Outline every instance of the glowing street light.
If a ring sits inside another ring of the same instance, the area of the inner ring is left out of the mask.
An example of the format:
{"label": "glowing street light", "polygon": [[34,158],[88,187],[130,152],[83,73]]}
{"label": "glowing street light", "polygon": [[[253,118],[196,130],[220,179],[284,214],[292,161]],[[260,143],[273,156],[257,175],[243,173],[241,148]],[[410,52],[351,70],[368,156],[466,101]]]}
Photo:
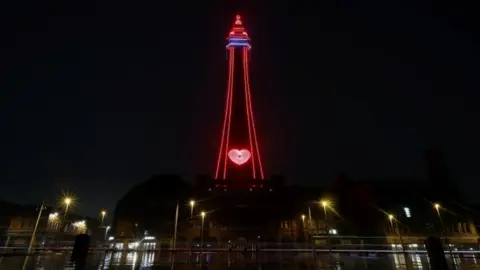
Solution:
{"label": "glowing street light", "polygon": [[86,233],[87,225],[85,220],[82,220],[78,221],[72,224],[79,230],[79,232],[84,233]]}
{"label": "glowing street light", "polygon": [[327,200],[323,200],[320,202],[321,204],[324,208],[329,206],[330,204],[331,203]]}
{"label": "glowing street light", "polygon": [[438,203],[436,203],[433,205],[437,213],[439,219],[441,223],[442,229],[442,235],[445,231],[445,227],[442,216],[440,211],[441,207],[442,206]]}
{"label": "glowing street light", "polygon": [[332,251],[332,247],[330,237],[330,233],[331,229],[328,221],[327,212],[327,207],[331,206],[330,205],[330,201],[326,200],[321,200],[320,203],[322,206],[324,210],[325,224],[327,228],[327,234],[329,246],[329,253],[331,257]]}
{"label": "glowing street light", "polygon": [[327,220],[327,207],[331,206],[330,205],[330,201],[326,200],[322,200],[321,202],[320,200],[320,203],[322,206],[324,210],[325,220]]}
{"label": "glowing street light", "polygon": [[105,224],[104,223],[104,219],[106,215],[107,212],[104,210],[102,210],[101,213],[102,218],[101,219],[101,225]]}
{"label": "glowing street light", "polygon": [[64,222],[66,219],[69,207],[73,202],[73,199],[70,197],[66,197],[64,198],[62,203],[63,203],[65,207],[64,216]]}
{"label": "glowing street light", "polygon": [[443,221],[440,211],[441,207],[439,203],[436,203],[433,205],[436,211],[441,223],[442,227],[442,234],[445,229],[444,226],[445,228]]}
{"label": "glowing street light", "polygon": [[[405,262],[407,262],[408,257],[406,253],[404,244],[403,239],[399,225],[398,221],[396,220],[394,215],[390,214],[387,215],[393,230],[396,231],[399,237],[400,242],[402,250],[403,256],[404,254]],[[396,227],[398,228],[395,228],[393,222],[395,221],[397,225]],[[407,269],[409,269],[408,267],[408,263],[407,265]]]}
{"label": "glowing street light", "polygon": [[320,203],[322,206],[324,210],[325,220],[327,220],[327,207],[329,207],[331,203],[329,203],[331,202],[327,200],[323,200],[321,201],[320,202]]}
{"label": "glowing street light", "polygon": [[394,228],[393,221],[394,219],[394,215],[390,214],[386,215],[388,216],[389,221],[392,228],[393,230]]}
{"label": "glowing street light", "polygon": [[56,213],[50,213],[48,218],[50,221],[54,221],[56,220],[58,216],[58,212],[54,212]]}
{"label": "glowing street light", "polygon": [[195,202],[194,200],[190,200],[189,204],[190,204],[191,211],[191,215],[190,218],[193,218],[193,214],[194,210]]}

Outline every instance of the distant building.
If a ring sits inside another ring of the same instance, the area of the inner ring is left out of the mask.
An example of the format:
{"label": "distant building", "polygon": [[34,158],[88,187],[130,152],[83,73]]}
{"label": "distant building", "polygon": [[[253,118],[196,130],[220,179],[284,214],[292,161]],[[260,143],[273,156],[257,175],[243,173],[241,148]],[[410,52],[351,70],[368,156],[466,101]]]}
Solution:
{"label": "distant building", "polygon": [[[219,190],[208,191],[210,197],[200,196],[191,198],[208,198],[199,202],[191,219],[187,198],[181,199],[177,241],[177,248],[194,248],[200,244],[201,234],[201,222],[200,211],[207,211],[204,223],[204,243],[218,248],[241,247],[252,245],[252,243],[276,243],[296,245],[314,240],[319,244],[326,244],[327,235],[332,235],[332,241],[345,243],[353,241],[351,237],[378,237],[382,243],[399,241],[398,233],[392,234],[398,230],[403,234],[406,243],[420,244],[425,236],[430,234],[451,236],[451,243],[473,244],[478,241],[478,234],[470,216],[459,207],[451,204],[446,200],[441,201],[445,212],[441,212],[441,220],[428,198],[434,198],[433,194],[428,194],[426,181],[416,182],[400,181],[361,181],[345,184],[342,190],[332,190],[295,187],[284,187],[274,191],[262,189],[242,192]],[[159,201],[152,205],[162,204],[170,207],[161,214],[143,217],[139,214],[131,219],[118,220],[113,236],[123,245],[116,247],[120,249],[139,241],[146,235],[155,237],[156,248],[170,248],[173,235],[176,200],[161,202],[162,197],[157,197]],[[318,199],[327,198],[332,201],[331,209],[327,209],[327,219]],[[389,213],[394,215],[395,221],[393,227],[388,217]],[[339,239],[340,235],[349,236],[349,240]],[[161,213],[153,209],[149,209],[154,213]],[[151,219],[156,219],[157,225]],[[165,215],[165,219],[158,218]]]}
{"label": "distant building", "polygon": [[[466,210],[465,203],[459,198],[458,193],[451,183],[445,164],[437,151],[427,151],[426,158],[430,178],[423,180],[399,179],[364,180],[354,181],[344,174],[339,174],[330,187],[315,187],[285,186],[282,177],[278,176],[263,180],[237,179],[215,180],[205,175],[199,176],[193,186],[183,182],[179,176],[169,175],[157,175],[133,188],[117,205],[112,235],[126,246],[133,242],[137,242],[147,235],[156,239],[157,247],[168,248],[172,243],[175,220],[175,209],[178,201],[179,209],[177,247],[194,248],[199,245],[202,233],[200,211],[206,211],[203,234],[204,243],[221,248],[240,247],[257,243],[276,243],[296,245],[313,241],[319,245],[324,245],[328,242],[343,243],[358,242],[361,237],[371,237],[383,243],[394,243],[403,234],[405,242],[414,245],[420,244],[425,236],[433,234],[450,237],[451,243],[475,244],[479,239],[472,213]],[[323,207],[319,200],[329,200],[329,206]],[[192,209],[188,202],[193,199],[197,202]],[[441,205],[438,212],[434,204]]]}
{"label": "distant building", "polygon": [[[308,233],[327,229],[317,202],[324,190],[320,188],[305,188],[298,186],[284,187],[282,177],[273,177],[273,180],[257,181],[247,181],[233,185],[225,186],[205,176],[199,176],[196,185],[188,185],[179,178],[171,175],[157,176],[135,187],[123,198],[119,202],[116,208],[112,236],[124,248],[142,239],[143,232],[156,237],[158,247],[168,248],[172,242],[176,204],[180,201],[180,208],[177,243],[178,247],[194,247],[200,243],[201,233],[201,219],[199,215],[201,211],[207,211],[204,224],[204,241],[212,245],[217,245],[225,247],[229,244],[241,246],[248,242],[269,241],[290,243],[307,241],[305,221],[308,222]],[[302,220],[302,215],[308,215],[308,206],[306,202],[311,202],[312,219]],[[188,203],[192,199],[199,200],[196,207],[192,210]]]}
{"label": "distant building", "polygon": [[[74,220],[63,222],[62,217],[59,213],[47,210],[43,211],[39,221],[34,242],[34,248],[59,248],[63,246],[71,246],[77,234],[85,233],[94,237],[93,244],[96,241],[94,232],[98,231],[99,222],[95,220],[83,218],[72,214],[68,216]],[[29,244],[37,221],[38,215],[34,210],[21,213],[11,217],[8,229],[4,232],[5,246],[13,248],[26,248]],[[103,241],[103,233],[102,235],[102,243]]]}

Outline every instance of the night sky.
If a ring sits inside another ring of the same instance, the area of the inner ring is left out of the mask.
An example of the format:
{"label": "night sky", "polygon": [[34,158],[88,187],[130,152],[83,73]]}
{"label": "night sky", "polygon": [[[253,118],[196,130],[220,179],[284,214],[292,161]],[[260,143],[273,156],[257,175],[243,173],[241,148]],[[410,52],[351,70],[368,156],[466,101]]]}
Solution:
{"label": "night sky", "polygon": [[271,5],[257,3],[231,6],[223,1],[179,1],[166,5],[161,1],[118,1],[88,2],[48,1],[16,2],[1,8],[0,97],[0,199],[21,203],[55,202],[62,190],[76,193],[78,212],[94,215],[104,206],[112,212],[116,202],[134,185],[146,180],[154,173],[178,173],[191,182],[196,173],[213,173],[222,123],[227,68],[225,40],[237,12],[241,14],[252,41],[251,73],[253,100],[261,149],[267,175],[282,173],[289,183],[319,185],[331,183],[336,172],[344,172],[354,179],[426,179],[423,150],[433,146],[444,152],[453,177],[467,197],[475,203],[476,190],[480,189],[479,156],[479,42],[473,1],[441,6],[413,3],[422,1],[291,1],[279,1]]}

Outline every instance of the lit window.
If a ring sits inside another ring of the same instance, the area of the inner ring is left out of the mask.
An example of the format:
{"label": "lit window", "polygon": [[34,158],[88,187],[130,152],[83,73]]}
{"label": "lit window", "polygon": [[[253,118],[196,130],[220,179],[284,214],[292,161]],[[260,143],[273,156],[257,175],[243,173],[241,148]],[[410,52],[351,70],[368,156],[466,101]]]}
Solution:
{"label": "lit window", "polygon": [[409,208],[408,207],[404,207],[404,211],[407,218],[411,218],[411,213]]}

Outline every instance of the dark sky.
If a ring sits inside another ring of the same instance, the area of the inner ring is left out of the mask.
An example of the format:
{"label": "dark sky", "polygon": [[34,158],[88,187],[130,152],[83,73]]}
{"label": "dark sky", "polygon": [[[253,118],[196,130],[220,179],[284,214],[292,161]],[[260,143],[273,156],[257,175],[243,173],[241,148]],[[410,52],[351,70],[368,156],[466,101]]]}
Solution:
{"label": "dark sky", "polygon": [[291,184],[328,184],[339,170],[356,179],[426,179],[422,150],[435,146],[444,152],[455,180],[471,200],[480,187],[478,167],[480,147],[479,143],[479,41],[474,19],[477,14],[472,1],[443,6],[413,3],[422,1],[307,1],[279,1],[271,5],[257,3],[231,6],[223,1],[178,1],[165,5],[163,1],[118,1],[88,2],[48,1],[15,2],[1,8],[0,155],[0,198],[16,202],[34,203],[43,199],[54,203],[61,190],[73,191],[79,198],[78,210],[93,215],[103,206],[112,211],[117,200],[136,184],[146,180],[152,173],[180,173],[189,181],[197,173],[213,173],[221,127],[227,70],[225,39],[237,11],[243,15],[244,23],[252,39],[251,80],[259,137],[267,174],[283,173]]}

